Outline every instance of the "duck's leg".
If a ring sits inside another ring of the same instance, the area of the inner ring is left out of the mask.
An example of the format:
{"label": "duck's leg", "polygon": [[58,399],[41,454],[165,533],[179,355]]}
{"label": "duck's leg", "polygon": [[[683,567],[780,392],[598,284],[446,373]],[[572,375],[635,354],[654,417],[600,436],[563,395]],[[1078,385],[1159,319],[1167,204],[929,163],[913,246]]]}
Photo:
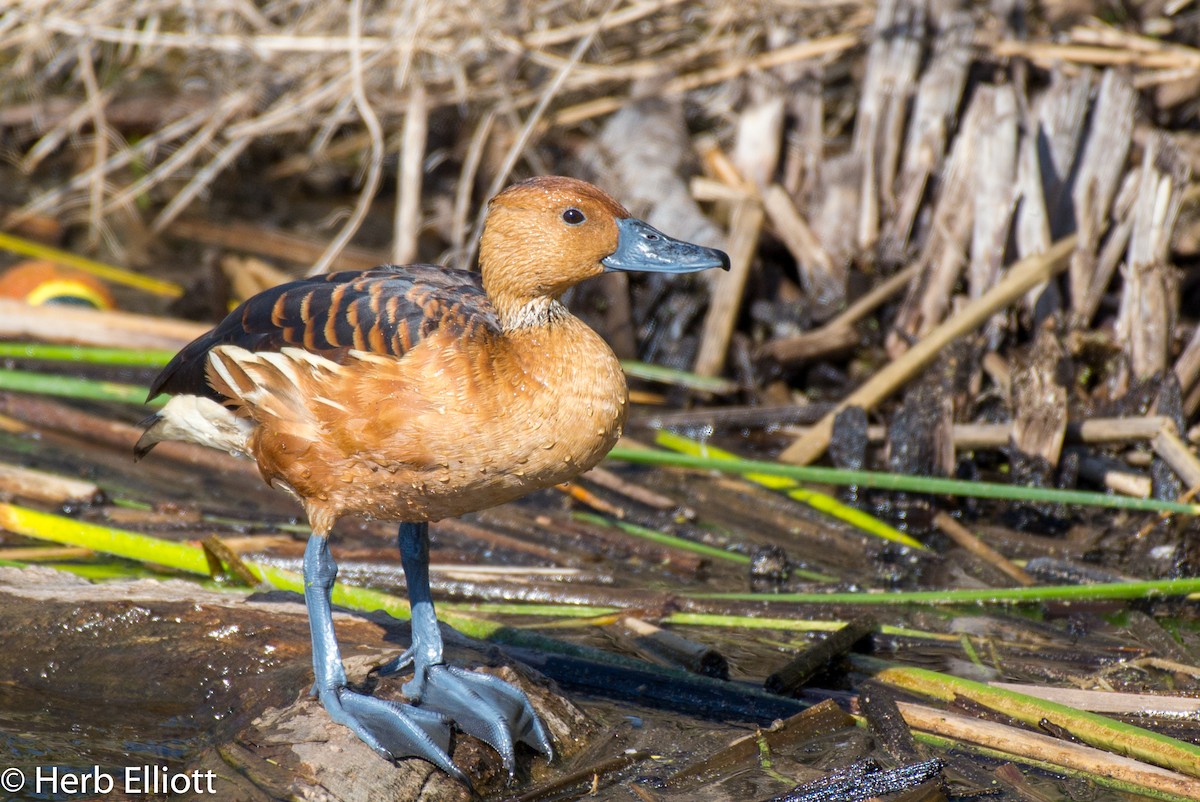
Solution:
{"label": "duck's leg", "polygon": [[331,593],[338,567],[330,555],[327,536],[314,533],[308,541],[304,561],[305,595],[310,623],[315,681],[313,690],[334,720],[348,727],[370,747],[387,759],[418,757],[433,763],[458,780],[469,785],[467,778],[452,762],[448,753],[451,732],[449,720],[435,711],[375,698],[349,690],[334,629],[331,607]]}
{"label": "duck's leg", "polygon": [[428,525],[424,523],[405,523],[400,526],[398,539],[411,607],[412,645],[404,654],[378,670],[382,674],[391,674],[412,663],[415,676],[403,686],[406,696],[422,707],[445,715],[466,732],[491,745],[501,756],[510,775],[515,769],[514,742],[523,742],[550,758],[553,750],[545,730],[524,693],[496,677],[446,665],[443,658],[443,642],[430,591],[428,566],[429,556]]}

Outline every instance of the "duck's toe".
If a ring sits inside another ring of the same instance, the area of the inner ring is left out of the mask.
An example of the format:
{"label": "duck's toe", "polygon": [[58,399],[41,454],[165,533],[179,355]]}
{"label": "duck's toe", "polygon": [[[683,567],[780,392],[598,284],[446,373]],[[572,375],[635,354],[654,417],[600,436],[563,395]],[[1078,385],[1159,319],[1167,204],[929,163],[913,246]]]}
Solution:
{"label": "duck's toe", "polygon": [[334,720],[350,728],[361,740],[386,759],[393,760],[414,757],[429,761],[470,788],[470,783],[466,776],[452,761],[449,755],[451,735],[451,721],[445,716],[433,710],[376,698],[351,691],[346,687],[322,693],[320,699]]}
{"label": "duck's toe", "polygon": [[487,743],[500,755],[510,775],[515,771],[514,743],[524,743],[552,760],[553,749],[545,729],[528,699],[522,691],[494,676],[447,665],[433,665],[404,686],[405,693],[411,698],[420,700],[421,707],[444,715],[465,732]]}

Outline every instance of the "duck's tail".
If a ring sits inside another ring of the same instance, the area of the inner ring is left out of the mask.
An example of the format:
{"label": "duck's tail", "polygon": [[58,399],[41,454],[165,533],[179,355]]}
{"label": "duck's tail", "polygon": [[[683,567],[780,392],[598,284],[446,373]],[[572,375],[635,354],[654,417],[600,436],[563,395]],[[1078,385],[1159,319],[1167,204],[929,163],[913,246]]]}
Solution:
{"label": "duck's tail", "polygon": [[231,410],[208,398],[192,395],[179,395],[171,398],[161,411],[142,422],[147,428],[134,446],[135,459],[142,459],[157,443],[169,440],[189,442],[218,449],[240,456],[247,456],[247,439],[253,427],[253,422],[234,414]]}

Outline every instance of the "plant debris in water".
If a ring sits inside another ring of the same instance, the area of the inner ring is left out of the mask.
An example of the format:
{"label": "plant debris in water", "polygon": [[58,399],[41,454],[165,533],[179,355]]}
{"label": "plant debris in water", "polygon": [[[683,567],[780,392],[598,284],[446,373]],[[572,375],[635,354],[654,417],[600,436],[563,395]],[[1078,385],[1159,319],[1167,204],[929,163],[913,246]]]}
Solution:
{"label": "plant debris in water", "polygon": [[[563,752],[552,767],[535,761],[518,798],[701,799],[1200,799],[1198,544],[1200,332],[1197,316],[1200,17],[1188,2],[1131,4],[852,2],[358,3],[199,4],[14,0],[0,15],[0,134],[7,156],[0,188],[0,561],[8,650],[2,736],[15,766],[157,763],[182,771],[220,768],[227,798],[289,798],[306,792],[347,799],[365,783],[383,798],[415,798],[427,775],[385,764],[306,713],[306,634],[291,597],[267,588],[294,588],[305,533],[289,500],[262,487],[252,464],[170,443],[139,469],[129,461],[153,367],[257,289],[309,271],[411,261],[471,265],[481,202],[510,181],[540,172],[594,179],[665,232],[727,249],[734,269],[710,282],[603,276],[565,299],[625,359],[635,405],[620,456],[563,489],[434,526],[433,585],[445,618],[491,646],[470,659],[519,676],[528,665],[554,679],[567,698],[531,689]],[[348,520],[336,532],[345,609],[407,615],[391,527]],[[407,635],[392,617],[346,618],[362,648],[355,680]],[[75,306],[26,305],[52,295],[32,259],[102,280],[106,292],[65,291]],[[505,780],[488,750],[463,737],[455,759],[497,795]],[[466,792],[431,779],[438,799]],[[140,664],[155,681],[129,688]],[[36,282],[4,281],[15,265]]]}

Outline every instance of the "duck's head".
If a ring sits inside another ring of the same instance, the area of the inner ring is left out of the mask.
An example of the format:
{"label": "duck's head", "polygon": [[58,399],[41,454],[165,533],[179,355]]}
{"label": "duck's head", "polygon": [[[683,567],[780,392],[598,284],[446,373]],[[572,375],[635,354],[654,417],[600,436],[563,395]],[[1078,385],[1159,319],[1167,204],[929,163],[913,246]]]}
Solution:
{"label": "duck's head", "polygon": [[586,182],[566,177],[537,177],[511,186],[491,199],[481,241],[480,260],[483,285],[506,326],[535,316],[524,313],[545,306],[575,284],[606,271],[692,272],[717,267],[729,269],[729,257],[721,251],[673,239],[636,218],[604,191]]}

